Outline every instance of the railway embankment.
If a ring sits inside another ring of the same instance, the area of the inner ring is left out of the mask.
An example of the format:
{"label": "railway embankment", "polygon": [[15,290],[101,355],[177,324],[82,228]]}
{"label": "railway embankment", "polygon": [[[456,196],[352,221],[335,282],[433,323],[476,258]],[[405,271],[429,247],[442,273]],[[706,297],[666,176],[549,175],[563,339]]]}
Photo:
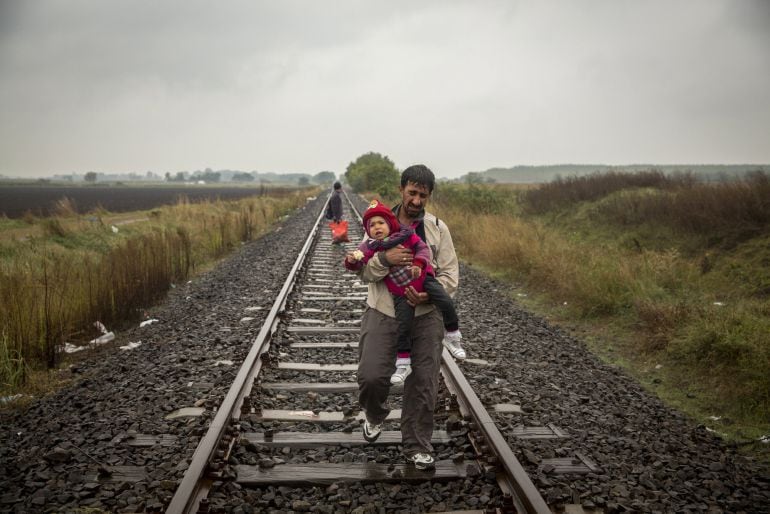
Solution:
{"label": "railway embankment", "polygon": [[[172,291],[167,301],[147,313],[158,322],[118,334],[115,345],[90,352],[68,372],[74,375],[72,386],[31,403],[25,410],[0,412],[0,512],[55,512],[93,509],[111,512],[161,511],[166,507],[197,445],[264,319],[324,201],[320,197],[197,279]],[[664,405],[626,374],[594,357],[581,341],[520,307],[512,298],[506,285],[463,265],[458,302],[469,361],[462,364],[464,374],[485,406],[518,404],[518,411],[494,412],[493,419],[549,505],[581,504],[584,508],[615,512],[766,512],[770,499],[769,470],[737,452],[737,447]],[[388,485],[334,484],[326,488],[275,487],[256,491],[234,486],[223,488],[239,501],[227,507],[232,512],[288,512],[294,510],[326,512],[383,512],[392,507],[409,512],[485,507],[491,499],[487,488],[465,489],[462,481],[434,489]],[[318,453],[255,449],[274,466],[320,458]],[[569,437],[549,440],[521,438],[522,426],[559,426]],[[562,473],[549,463],[555,458],[594,465],[588,472]],[[346,450],[350,458],[376,460],[395,453],[366,447]],[[329,398],[330,410],[356,409],[347,395]],[[116,348],[141,341],[132,351]],[[457,451],[449,447],[442,450],[449,458]]]}

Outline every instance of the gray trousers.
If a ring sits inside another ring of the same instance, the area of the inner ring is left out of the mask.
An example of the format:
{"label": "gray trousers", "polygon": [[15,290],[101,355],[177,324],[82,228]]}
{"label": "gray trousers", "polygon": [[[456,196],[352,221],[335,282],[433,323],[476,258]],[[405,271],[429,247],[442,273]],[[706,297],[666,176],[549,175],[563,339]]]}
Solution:
{"label": "gray trousers", "polygon": [[[432,452],[431,438],[434,426],[434,410],[437,397],[440,362],[444,329],[442,317],[436,309],[429,313],[415,318],[413,323],[411,361],[412,371],[404,385],[401,427],[404,454],[408,456],[420,452]],[[391,318],[372,308],[368,308],[362,318],[359,348],[358,381],[360,406],[366,413],[367,419],[374,424],[382,423],[390,412],[387,402],[391,376],[395,369],[398,323],[395,318]]]}

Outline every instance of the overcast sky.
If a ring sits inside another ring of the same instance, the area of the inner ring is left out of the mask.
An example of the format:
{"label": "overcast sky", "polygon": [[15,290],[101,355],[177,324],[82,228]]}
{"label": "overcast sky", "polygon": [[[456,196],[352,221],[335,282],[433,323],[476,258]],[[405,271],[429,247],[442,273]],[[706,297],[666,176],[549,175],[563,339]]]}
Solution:
{"label": "overcast sky", "polygon": [[0,175],[35,176],[84,171],[160,173],[207,168],[286,172],[341,171],[359,155],[372,150],[389,156],[400,169],[417,162],[427,163],[439,176],[450,177],[498,166],[569,163],[614,164],[770,163],[770,2],[766,0],[595,1],[270,1],[216,2],[212,1],[0,0]]}

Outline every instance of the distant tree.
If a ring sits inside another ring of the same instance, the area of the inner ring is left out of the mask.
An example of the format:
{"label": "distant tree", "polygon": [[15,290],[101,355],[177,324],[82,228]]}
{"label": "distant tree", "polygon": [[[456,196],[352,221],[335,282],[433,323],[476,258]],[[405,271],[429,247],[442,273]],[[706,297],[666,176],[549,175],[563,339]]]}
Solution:
{"label": "distant tree", "polygon": [[165,179],[166,181],[170,181],[172,180],[170,172],[166,172],[165,175]]}
{"label": "distant tree", "polygon": [[465,177],[465,182],[470,185],[473,184],[480,184],[484,182],[484,177],[482,173],[476,172],[469,172]]}
{"label": "distant tree", "polygon": [[328,171],[322,171],[313,176],[312,181],[317,184],[330,184],[334,182],[336,178],[335,172]]}
{"label": "distant tree", "polygon": [[97,173],[92,171],[88,172],[84,175],[84,180],[87,182],[91,183],[95,183],[97,180]]}
{"label": "distant tree", "polygon": [[301,186],[305,186],[309,185],[310,181],[309,177],[305,176],[302,176],[298,178],[298,185]]}
{"label": "distant tree", "polygon": [[200,180],[208,182],[219,182],[221,178],[221,172],[215,172],[209,168],[207,168],[202,172],[198,171],[193,174],[191,178],[194,180]]}
{"label": "distant tree", "polygon": [[387,157],[374,152],[370,152],[360,156],[354,161],[349,164],[344,175],[345,179],[356,192],[372,191],[376,192],[385,197],[393,195],[399,183],[400,175],[393,162]]}
{"label": "distant tree", "polygon": [[249,182],[254,181],[255,178],[254,178],[253,174],[245,172],[241,173],[237,172],[232,176],[232,181],[243,182]]}

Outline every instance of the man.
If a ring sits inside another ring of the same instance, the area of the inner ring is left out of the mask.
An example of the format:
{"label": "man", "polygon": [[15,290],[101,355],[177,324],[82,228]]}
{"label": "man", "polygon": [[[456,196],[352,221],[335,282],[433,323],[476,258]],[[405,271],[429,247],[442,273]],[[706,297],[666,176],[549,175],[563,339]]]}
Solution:
{"label": "man", "polygon": [[[358,381],[359,387],[359,403],[366,414],[363,434],[366,441],[373,442],[380,436],[381,426],[389,412],[387,402],[391,376],[394,371],[398,329],[392,297],[382,280],[388,274],[389,266],[412,261],[412,252],[401,245],[379,253],[366,264],[361,272],[362,279],[369,283],[367,309],[362,318],[359,351]],[[431,438],[434,426],[433,412],[436,403],[444,327],[442,317],[436,308],[428,302],[428,294],[408,287],[406,292],[407,300],[416,306],[412,334],[412,372],[405,381],[401,422],[403,453],[419,469],[435,468]],[[459,278],[459,265],[449,230],[444,223],[425,211],[435,184],[435,178],[431,170],[423,165],[413,165],[402,172],[400,190],[402,202],[392,209],[401,224],[413,227],[416,234],[426,242],[432,251],[432,265],[437,279],[451,297],[456,292]]]}
{"label": "man", "polygon": [[332,218],[334,222],[338,222],[342,220],[342,205],[341,190],[341,186],[340,182],[335,182],[333,186],[334,191],[329,201]]}

